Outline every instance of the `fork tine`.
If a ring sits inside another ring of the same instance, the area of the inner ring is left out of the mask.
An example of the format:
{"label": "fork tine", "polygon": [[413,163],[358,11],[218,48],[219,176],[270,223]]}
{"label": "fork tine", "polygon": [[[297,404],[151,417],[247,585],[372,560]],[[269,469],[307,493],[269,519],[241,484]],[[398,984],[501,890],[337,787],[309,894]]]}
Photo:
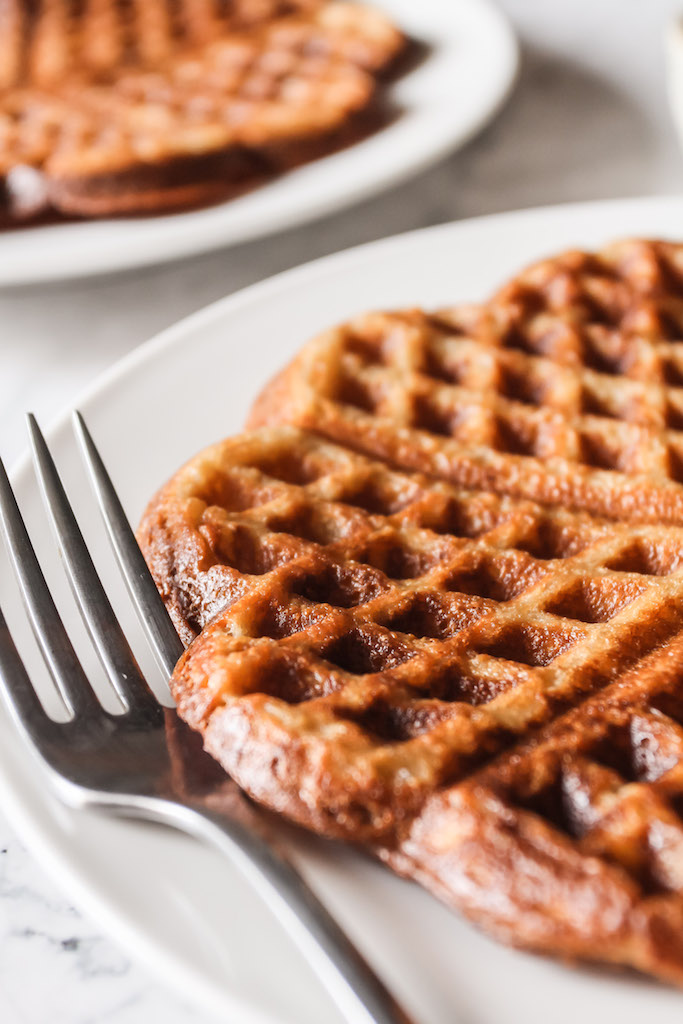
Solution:
{"label": "fork tine", "polygon": [[19,585],[32,629],[49,672],[71,714],[81,716],[99,709],[99,704],[72,646],[50,593],[20,512],[4,466],[0,459],[0,522],[11,564]]}
{"label": "fork tine", "polygon": [[140,621],[160,667],[167,679],[171,676],[184,648],[166,608],[160,596],[112,482],[88,428],[80,412],[73,411],[73,424],[107,530],[121,570],[129,590]]}
{"label": "fork tine", "polygon": [[33,415],[28,415],[28,423],[36,472],[45,504],[55,531],[67,574],[81,614],[99,658],[111,683],[126,707],[132,710],[158,710],[158,702],[148,687],[107,597],[90,555],[44,438]]}
{"label": "fork tine", "polygon": [[24,665],[13,641],[3,614],[0,608],[0,689],[15,720],[39,748],[43,739],[54,724],[45,711],[28,676]]}

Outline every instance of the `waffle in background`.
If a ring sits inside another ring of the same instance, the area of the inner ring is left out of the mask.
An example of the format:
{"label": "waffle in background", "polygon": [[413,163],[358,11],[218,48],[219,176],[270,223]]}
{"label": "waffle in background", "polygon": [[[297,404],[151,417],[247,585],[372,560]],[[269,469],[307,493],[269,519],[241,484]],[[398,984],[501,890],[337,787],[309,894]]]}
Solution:
{"label": "waffle in background", "polygon": [[345,0],[114,0],[86,0],[77,6],[66,0],[45,0],[32,4],[9,0],[0,7],[0,177],[6,221],[22,220],[48,209],[67,214],[89,216],[179,208],[230,196],[290,166],[309,160],[357,138],[378,120],[379,79],[405,48],[405,38],[381,13]]}

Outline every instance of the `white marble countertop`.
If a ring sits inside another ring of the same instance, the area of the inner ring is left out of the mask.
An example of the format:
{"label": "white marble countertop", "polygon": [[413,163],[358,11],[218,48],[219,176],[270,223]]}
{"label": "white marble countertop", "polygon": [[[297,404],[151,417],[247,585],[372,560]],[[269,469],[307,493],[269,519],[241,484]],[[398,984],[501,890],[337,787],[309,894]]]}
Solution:
{"label": "white marble countertop", "polygon": [[[499,118],[469,147],[411,183],[342,214],[271,239],[167,267],[86,282],[0,292],[0,451],[10,463],[24,447],[23,412],[31,407],[45,423],[68,404],[87,382],[147,337],[208,302],[252,282],[315,257],[385,235],[456,218],[554,202],[680,191],[683,167],[666,105],[662,39],[666,22],[683,7],[681,0],[567,0],[500,0],[517,27],[525,50],[517,91]],[[0,1022],[11,1024],[176,1024],[206,1020],[166,991],[74,909],[69,900],[22,847],[0,814]]]}

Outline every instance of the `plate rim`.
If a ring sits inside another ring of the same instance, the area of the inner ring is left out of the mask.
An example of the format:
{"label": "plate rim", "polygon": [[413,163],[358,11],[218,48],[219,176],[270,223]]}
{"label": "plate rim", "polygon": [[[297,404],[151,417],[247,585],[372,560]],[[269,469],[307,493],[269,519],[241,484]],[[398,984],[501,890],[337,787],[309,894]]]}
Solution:
{"label": "plate rim", "polygon": [[[182,343],[184,336],[229,316],[241,308],[297,285],[299,280],[343,273],[344,267],[364,256],[373,257],[397,245],[409,247],[417,239],[434,238],[464,228],[497,222],[507,224],[530,219],[540,220],[560,214],[585,213],[604,209],[655,212],[674,205],[683,211],[683,195],[664,195],[561,203],[475,217],[406,232],[357,246],[302,264],[217,300],[163,330],[116,362],[76,395],[75,399],[53,418],[45,432],[48,440],[67,427],[72,408],[80,408],[87,413],[107,389],[118,386],[120,381],[143,365],[154,362],[162,352]],[[220,990],[180,957],[166,949],[160,949],[152,939],[140,931],[121,906],[113,906],[114,898],[80,877],[73,860],[46,836],[46,827],[23,807],[18,793],[5,773],[4,759],[0,756],[0,795],[8,821],[30,853],[69,896],[123,948],[134,947],[134,957],[167,988],[173,989],[209,1014],[215,1014],[217,1004],[223,1009],[230,1005],[244,1024],[287,1024],[285,1018],[264,1013],[224,988]],[[25,452],[13,465],[9,476],[16,485],[29,470],[30,456]],[[191,993],[184,987],[192,985]]]}

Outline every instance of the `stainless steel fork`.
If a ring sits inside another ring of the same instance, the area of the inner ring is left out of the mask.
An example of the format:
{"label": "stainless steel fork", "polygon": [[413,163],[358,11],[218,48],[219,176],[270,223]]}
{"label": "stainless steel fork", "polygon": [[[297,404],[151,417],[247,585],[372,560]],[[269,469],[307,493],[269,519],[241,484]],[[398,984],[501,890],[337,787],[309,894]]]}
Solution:
{"label": "stainless steel fork", "polygon": [[[0,461],[0,524],[35,637],[51,676],[71,716],[61,723],[48,716],[32,685],[0,610],[0,689],[15,722],[42,761],[57,792],[69,805],[165,823],[209,842],[225,854],[257,890],[315,970],[347,1020],[367,1024],[410,1024],[409,1018],[268,833],[267,815],[255,807],[206,754],[172,709],[162,706],[147,685],[100,581],[46,443],[33,416],[28,417],[35,470],[73,592],[97,654],[125,710],[114,715],[102,707],[76,655],[42,573],[6,473]],[[75,427],[110,538],[142,624],[162,669],[168,678],[183,648],[154,584],[109,477],[82,418],[75,413]]]}

